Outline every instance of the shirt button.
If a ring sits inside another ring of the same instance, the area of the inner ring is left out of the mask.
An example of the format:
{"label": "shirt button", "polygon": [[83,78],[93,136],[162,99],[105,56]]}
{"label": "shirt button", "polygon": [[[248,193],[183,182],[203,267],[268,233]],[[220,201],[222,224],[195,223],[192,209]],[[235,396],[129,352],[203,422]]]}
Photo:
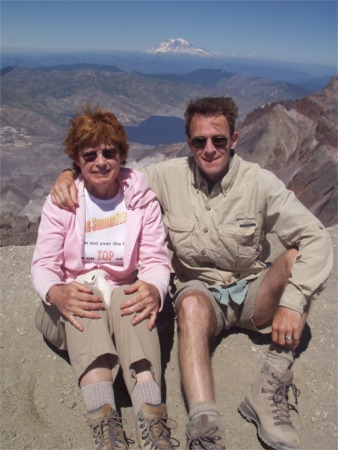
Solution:
{"label": "shirt button", "polygon": [[204,251],[203,249],[201,252],[202,255],[205,255],[206,253],[205,249]]}
{"label": "shirt button", "polygon": [[208,232],[208,228],[206,226],[204,229],[203,227],[203,232],[206,233]]}
{"label": "shirt button", "polygon": [[206,206],[206,210],[209,211],[210,211],[211,207],[210,206]]}

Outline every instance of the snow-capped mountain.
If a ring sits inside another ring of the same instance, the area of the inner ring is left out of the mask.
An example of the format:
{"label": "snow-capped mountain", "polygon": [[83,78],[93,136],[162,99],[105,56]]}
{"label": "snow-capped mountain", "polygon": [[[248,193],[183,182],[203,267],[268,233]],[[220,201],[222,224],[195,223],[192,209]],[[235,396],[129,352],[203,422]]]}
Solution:
{"label": "snow-capped mountain", "polygon": [[218,53],[194,46],[184,39],[180,38],[175,39],[169,39],[146,51],[146,53],[157,54],[183,54],[195,56],[205,57],[220,56]]}

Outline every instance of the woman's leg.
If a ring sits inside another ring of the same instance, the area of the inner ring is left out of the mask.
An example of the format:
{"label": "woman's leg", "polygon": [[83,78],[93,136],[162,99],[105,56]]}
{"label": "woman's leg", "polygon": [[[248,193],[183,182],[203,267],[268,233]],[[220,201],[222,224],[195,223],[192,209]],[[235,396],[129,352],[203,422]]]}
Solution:
{"label": "woman's leg", "polygon": [[110,314],[116,347],[126,386],[130,395],[136,416],[136,431],[138,443],[141,448],[148,448],[150,441],[154,448],[172,449],[170,438],[170,427],[166,405],[161,402],[161,360],[159,339],[156,327],[149,331],[145,320],[136,325],[131,324],[134,315],[120,316],[120,304],[127,298],[122,287],[114,291],[110,305]]}

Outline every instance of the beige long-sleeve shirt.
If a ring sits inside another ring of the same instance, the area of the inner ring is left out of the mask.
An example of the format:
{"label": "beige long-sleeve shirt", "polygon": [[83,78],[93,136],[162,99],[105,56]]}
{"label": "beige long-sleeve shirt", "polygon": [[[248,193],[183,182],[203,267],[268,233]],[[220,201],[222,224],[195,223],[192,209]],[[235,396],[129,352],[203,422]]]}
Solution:
{"label": "beige long-sleeve shirt", "polygon": [[172,159],[148,167],[144,170],[163,210],[165,224],[168,230],[168,246],[173,252],[172,266],[178,279],[182,281],[197,279],[212,284],[220,284],[225,287],[239,280],[252,280],[266,267],[262,249],[266,247],[266,233],[276,233],[285,248],[295,247],[299,252],[286,288],[281,298],[280,305],[302,312],[313,294],[322,289],[330,274],[333,263],[333,254],[330,236],[320,221],[309,212],[275,175],[255,164],[247,162],[235,154],[229,173],[209,191],[207,182],[201,175],[192,157]]}

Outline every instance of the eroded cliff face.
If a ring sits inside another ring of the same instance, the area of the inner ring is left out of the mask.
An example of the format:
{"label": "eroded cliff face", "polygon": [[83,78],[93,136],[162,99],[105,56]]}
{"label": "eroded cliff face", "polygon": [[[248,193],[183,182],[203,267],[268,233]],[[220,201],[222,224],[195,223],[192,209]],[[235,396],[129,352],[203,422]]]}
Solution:
{"label": "eroded cliff face", "polygon": [[[276,174],[321,221],[327,227],[337,224],[337,93],[338,77],[334,77],[324,90],[314,95],[297,100],[272,103],[255,110],[247,116],[239,131],[241,136],[236,150],[243,158],[257,163]],[[69,166],[69,160],[62,152],[60,142],[41,141],[39,137],[32,137],[17,130],[14,144],[6,144],[6,129],[3,133],[2,160],[2,172],[8,175],[0,180],[1,210],[1,246],[12,245],[26,245],[36,242],[36,222],[39,218],[44,201],[56,177],[65,167]],[[171,145],[151,146],[132,144],[130,151],[129,166],[136,168],[159,162],[166,159],[187,155],[190,151],[184,142]],[[17,171],[23,167],[27,168],[19,177]],[[27,158],[31,162],[27,165]]]}
{"label": "eroded cliff face", "polygon": [[338,77],[334,77],[324,90],[314,95],[298,100],[285,102],[273,103],[254,111],[248,115],[242,126],[237,152],[244,158],[258,163],[265,168],[274,172],[297,196],[327,227],[337,223],[337,95]]}

